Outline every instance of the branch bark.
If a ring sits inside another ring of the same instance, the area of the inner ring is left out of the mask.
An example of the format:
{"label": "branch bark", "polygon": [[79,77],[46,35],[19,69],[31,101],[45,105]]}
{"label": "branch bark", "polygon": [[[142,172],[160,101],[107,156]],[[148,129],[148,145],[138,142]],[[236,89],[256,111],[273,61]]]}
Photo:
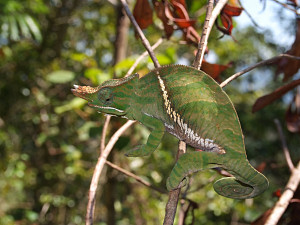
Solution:
{"label": "branch bark", "polygon": [[205,19],[202,33],[201,37],[200,42],[198,45],[198,50],[194,61],[193,66],[199,70],[200,70],[202,63],[205,51],[207,46],[207,42],[209,35],[210,31],[208,25],[209,27],[209,23],[211,16],[212,13],[214,0],[209,0],[208,3],[206,11],[206,15]]}
{"label": "branch bark", "polygon": [[290,155],[287,145],[286,141],[284,137],[281,125],[278,119],[275,119],[274,121],[276,125],[279,135],[281,141],[284,154],[289,168],[291,172],[294,170],[294,166],[292,161]]}
{"label": "branch bark", "polygon": [[120,167],[108,161],[106,161],[106,164],[122,173],[126,175],[127,176],[132,177],[134,179],[138,182],[158,192],[165,195],[166,191],[160,189],[154,186],[150,183],[144,180],[140,177]]}
{"label": "branch bark", "polygon": [[231,76],[219,85],[223,88],[229,83],[240,76],[260,66],[261,66],[273,63],[277,60],[284,57],[297,60],[300,60],[300,57],[295,56],[287,54],[281,54],[277,56],[271,58],[257,63],[243,70],[238,72]]}
{"label": "branch bark", "polygon": [[[195,60],[193,64],[193,66],[199,70],[200,70],[202,63],[205,50],[207,45],[207,41],[214,23],[217,17],[220,13],[224,6],[227,2],[229,0],[219,0],[216,5],[211,14],[210,13],[210,17],[211,18],[207,17],[210,9],[208,9],[206,17],[205,22],[208,21],[206,26],[206,22],[204,25],[203,32],[201,38],[200,42],[198,46],[198,49]],[[211,0],[209,0],[209,3],[208,8],[211,7]],[[205,31],[205,34],[203,34],[204,33]]]}
{"label": "branch bark", "polygon": [[273,210],[272,211],[265,224],[266,225],[276,225],[288,206],[299,184],[300,180],[300,162],[299,160],[297,167],[293,169],[292,173],[283,193],[280,198],[275,205]]}
{"label": "branch bark", "polygon": [[[172,225],[174,222],[175,217],[180,193],[181,192],[181,188],[179,188],[169,192],[169,198],[166,206],[164,222],[163,221],[163,225]],[[182,141],[179,141],[178,150],[176,158],[176,163],[180,155],[187,153],[186,152],[186,143]]]}
{"label": "branch bark", "polygon": [[149,54],[153,62],[155,67],[158,68],[160,67],[160,65],[153,51],[149,42],[146,38],[141,29],[137,23],[128,6],[128,5],[125,0],[120,0],[123,6],[126,13],[134,27],[142,42]]}
{"label": "branch bark", "polygon": [[98,184],[100,176],[102,172],[104,165],[109,154],[115,144],[119,138],[135,121],[127,121],[119,130],[115,132],[106,146],[102,153],[99,157],[96,166],[92,179],[89,191],[86,219],[86,225],[92,225],[93,223],[94,212],[95,204],[95,198]]}

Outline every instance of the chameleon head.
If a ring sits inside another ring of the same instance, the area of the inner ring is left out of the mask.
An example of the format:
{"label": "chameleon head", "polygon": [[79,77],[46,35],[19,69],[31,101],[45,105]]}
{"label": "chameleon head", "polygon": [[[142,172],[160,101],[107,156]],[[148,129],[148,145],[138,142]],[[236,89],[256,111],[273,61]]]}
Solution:
{"label": "chameleon head", "polygon": [[116,91],[114,87],[104,86],[105,87],[101,86],[95,88],[88,86],[84,86],[74,85],[74,88],[72,89],[71,90],[75,96],[82,98],[88,101],[88,105],[96,109],[97,111],[111,115],[122,116],[126,115],[126,113],[128,106],[125,101],[118,97],[115,92]]}

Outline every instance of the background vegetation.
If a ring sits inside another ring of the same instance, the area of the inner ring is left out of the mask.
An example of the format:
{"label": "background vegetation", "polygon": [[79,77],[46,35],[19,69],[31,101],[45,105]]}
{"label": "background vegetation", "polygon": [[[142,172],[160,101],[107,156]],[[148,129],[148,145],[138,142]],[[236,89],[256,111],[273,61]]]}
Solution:
{"label": "background vegetation", "polygon": [[[75,98],[70,91],[72,84],[97,85],[107,79],[124,76],[136,59],[144,50],[140,41],[135,37],[133,28],[125,21],[118,1],[90,0],[1,0],[0,5],[0,190],[0,224],[84,224],[89,186],[92,175],[99,153],[100,137],[104,122],[105,116],[86,106],[85,101]],[[260,68],[226,86],[225,90],[233,101],[239,115],[243,129],[248,157],[253,166],[260,168],[270,181],[270,188],[258,198],[242,201],[228,199],[218,195],[213,191],[212,181],[220,175],[214,171],[200,172],[192,176],[193,184],[185,197],[194,202],[192,210],[188,211],[187,224],[195,220],[195,224],[249,224],[274,205],[278,198],[274,193],[284,187],[290,175],[273,120],[277,118],[284,123],[285,115],[289,102],[296,90],[254,114],[250,112],[256,99],[282,85],[281,78],[273,80],[276,67],[269,66]],[[164,209],[168,196],[147,188],[115,170],[107,168],[101,178],[96,200],[95,224],[161,224],[164,216]],[[223,80],[242,68],[292,48],[281,44],[270,38],[268,31],[259,29],[254,26],[233,29],[234,40],[230,35],[220,39],[222,33],[214,28],[209,40],[209,56],[214,55],[212,63],[226,64],[232,62],[231,66],[220,75],[218,79]],[[139,143],[145,142],[148,132],[142,125],[135,124],[119,139],[108,160],[138,175],[161,189],[165,189],[165,182],[173,166],[177,147],[177,139],[167,134],[160,149],[149,157],[141,158],[126,158],[123,153]],[[176,30],[169,40],[165,39],[155,52],[161,65],[183,63],[191,65],[194,56],[195,46],[182,43],[182,31]],[[207,1],[187,1],[189,15],[197,20],[195,26],[200,34],[205,15],[200,11]],[[284,131],[293,161],[299,160],[299,134],[288,132],[284,126]],[[145,30],[145,34],[151,43],[165,35],[160,20],[154,15],[154,24]],[[294,208],[297,203],[292,203],[282,219],[281,224],[297,224],[299,217]],[[147,58],[138,65],[136,71],[145,75],[153,66],[151,60]],[[108,136],[112,135],[126,120],[118,118],[112,118]],[[291,40],[295,34],[296,20],[283,19],[282,24],[289,24],[286,31],[291,33]],[[279,7],[278,16],[286,8]],[[298,72],[293,79],[300,77]],[[135,1],[130,1],[132,7]]]}

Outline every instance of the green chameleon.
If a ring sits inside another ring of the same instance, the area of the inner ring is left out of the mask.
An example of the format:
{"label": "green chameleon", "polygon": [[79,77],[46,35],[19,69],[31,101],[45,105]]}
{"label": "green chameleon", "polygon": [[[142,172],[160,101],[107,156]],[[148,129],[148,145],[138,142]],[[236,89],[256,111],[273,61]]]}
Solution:
{"label": "green chameleon", "polygon": [[209,76],[203,72],[191,67],[178,65],[171,65],[155,69],[140,79],[137,73],[124,78],[109,80],[95,88],[87,86],[74,85],[73,94],[88,101],[88,105],[103,113],[123,117],[132,120],[137,120],[149,128],[151,132],[145,145],[141,145],[125,154],[133,157],[150,155],[158,146],[165,132],[166,131],[195,148],[197,150],[182,155],[178,160],[167,181],[167,190],[176,189],[187,175],[197,171],[209,168],[222,168],[234,176],[217,180],[213,186],[217,193],[226,197],[238,199],[252,198],[264,192],[268,187],[268,180],[250,165],[246,156],[243,137],[238,117],[234,107],[229,98],[219,85]]}

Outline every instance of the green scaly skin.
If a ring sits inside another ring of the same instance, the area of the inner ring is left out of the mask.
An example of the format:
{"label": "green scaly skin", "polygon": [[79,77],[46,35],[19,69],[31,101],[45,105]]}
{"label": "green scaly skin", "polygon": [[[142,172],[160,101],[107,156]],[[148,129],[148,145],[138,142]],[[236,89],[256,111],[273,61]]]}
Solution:
{"label": "green scaly skin", "polygon": [[167,190],[175,190],[186,176],[197,171],[212,168],[220,167],[232,174],[234,176],[217,180],[214,184],[215,191],[222,196],[238,199],[252,198],[260,194],[268,188],[268,180],[251,166],[247,160],[242,133],[238,117],[232,103],[227,95],[214,80],[203,72],[191,67],[176,65],[172,65],[156,69],[139,79],[138,73],[125,78],[107,81],[95,89],[88,86],[74,86],[73,92],[76,96],[86,99],[89,105],[102,113],[119,116],[138,121],[148,127],[151,131],[146,144],[137,147],[125,154],[129,156],[146,156],[153,152],[160,143],[165,131],[170,133],[199,151],[183,154],[176,163],[167,181]]}

